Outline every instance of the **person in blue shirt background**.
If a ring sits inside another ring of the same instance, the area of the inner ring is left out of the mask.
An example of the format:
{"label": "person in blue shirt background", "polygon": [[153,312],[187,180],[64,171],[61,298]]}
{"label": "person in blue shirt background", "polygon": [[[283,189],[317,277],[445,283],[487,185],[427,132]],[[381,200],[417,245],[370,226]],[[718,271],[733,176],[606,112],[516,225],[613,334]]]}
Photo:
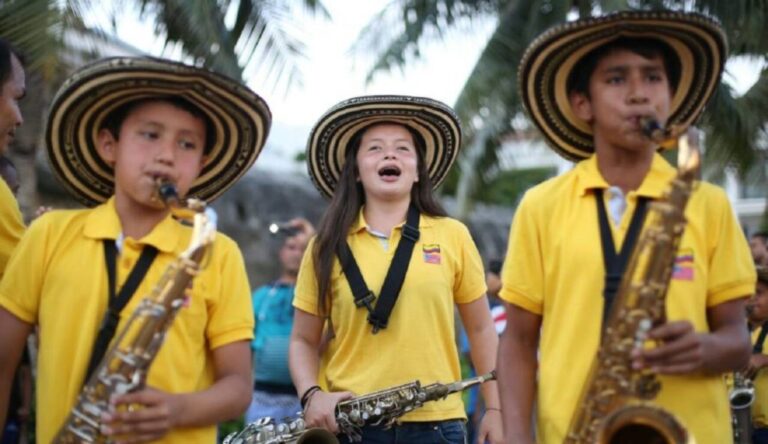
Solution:
{"label": "person in blue shirt background", "polygon": [[288,347],[293,318],[293,309],[292,304],[296,279],[303,254],[309,240],[314,233],[314,228],[307,220],[299,218],[286,223],[287,230],[281,231],[287,235],[278,253],[281,266],[281,276],[275,281],[260,287],[254,291],[252,297],[255,322],[254,338],[252,343],[254,370],[254,391],[252,401],[245,417],[247,423],[269,416],[279,422],[284,418],[294,416],[302,410],[288,369]]}
{"label": "person in blue shirt background", "polygon": [[[495,329],[498,334],[502,333],[506,325],[506,312],[498,297],[501,286],[500,274],[502,265],[502,261],[498,259],[493,259],[488,262],[486,273],[487,294]],[[479,386],[475,386],[463,392],[463,396],[467,418],[467,443],[475,443],[476,432],[485,410],[483,403],[479,396]],[[459,323],[458,334],[458,344],[461,355],[462,371],[462,378],[475,377],[476,373],[471,365],[470,346],[468,338],[463,328]]]}

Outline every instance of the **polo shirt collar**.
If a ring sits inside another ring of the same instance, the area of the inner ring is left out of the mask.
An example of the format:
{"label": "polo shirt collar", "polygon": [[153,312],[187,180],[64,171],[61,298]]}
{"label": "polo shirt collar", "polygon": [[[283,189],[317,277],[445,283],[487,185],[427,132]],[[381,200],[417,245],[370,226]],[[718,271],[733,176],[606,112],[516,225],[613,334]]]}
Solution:
{"label": "polo shirt collar", "polygon": [[[659,154],[655,153],[652,160],[651,166],[639,188],[634,193],[638,195],[654,198],[660,197],[676,174],[676,170]],[[576,171],[578,184],[577,186],[580,197],[585,195],[588,190],[600,188],[601,189],[606,189],[610,186],[601,175],[598,168],[596,155],[593,155],[576,165]]]}
{"label": "polo shirt collar", "polygon": [[[84,231],[84,235],[89,238],[96,239],[110,239],[115,240],[119,237],[122,230],[121,224],[116,211],[115,204],[113,196],[106,202],[92,209],[88,215],[85,224]],[[179,240],[179,222],[175,220],[169,213],[162,221],[153,228],[151,232],[142,238],[136,241],[141,244],[152,245],[160,251],[168,253],[173,251]]]}
{"label": "polo shirt collar", "polygon": [[[367,222],[364,216],[364,206],[362,206],[359,211],[358,216],[355,222],[351,225],[350,230],[350,234],[354,234],[365,230],[368,226]],[[419,229],[432,226],[433,224],[433,218],[423,214],[421,214],[419,220]],[[395,226],[396,229],[401,228],[405,224],[405,220]]]}

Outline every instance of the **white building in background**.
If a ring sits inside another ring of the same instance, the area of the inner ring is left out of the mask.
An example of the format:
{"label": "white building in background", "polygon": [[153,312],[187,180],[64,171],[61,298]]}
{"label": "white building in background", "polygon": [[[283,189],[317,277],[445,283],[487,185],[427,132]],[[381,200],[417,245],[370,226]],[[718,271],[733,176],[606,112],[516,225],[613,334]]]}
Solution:
{"label": "white building in background", "polygon": [[[750,180],[745,184],[740,182],[734,170],[726,170],[724,183],[719,183],[725,190],[730,200],[742,226],[748,235],[757,231],[768,200],[768,164],[755,164],[755,170],[750,175]],[[570,170],[574,164],[558,155],[552,150],[539,138],[507,139],[499,155],[499,166],[501,170],[506,171],[518,169],[541,168],[551,168],[553,175],[558,175]]]}

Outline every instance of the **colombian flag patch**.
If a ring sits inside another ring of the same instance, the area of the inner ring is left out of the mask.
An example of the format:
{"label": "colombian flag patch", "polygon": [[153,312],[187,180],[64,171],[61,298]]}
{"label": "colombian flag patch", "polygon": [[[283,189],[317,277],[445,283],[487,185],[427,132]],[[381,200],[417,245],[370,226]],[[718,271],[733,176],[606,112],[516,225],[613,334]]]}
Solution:
{"label": "colombian flag patch", "polygon": [[687,281],[692,281],[694,278],[694,255],[692,249],[682,249],[676,257],[674,263],[672,275],[672,279]]}
{"label": "colombian flag patch", "polygon": [[441,257],[440,246],[437,244],[430,244],[426,245],[423,245],[422,249],[425,263],[435,264],[439,265],[441,262]]}

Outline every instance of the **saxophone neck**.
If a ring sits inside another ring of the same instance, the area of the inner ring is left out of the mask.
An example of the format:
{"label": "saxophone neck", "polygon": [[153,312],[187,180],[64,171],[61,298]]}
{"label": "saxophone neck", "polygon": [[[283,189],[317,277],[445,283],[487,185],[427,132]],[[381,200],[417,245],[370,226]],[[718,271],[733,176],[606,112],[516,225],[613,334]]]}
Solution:
{"label": "saxophone neck", "polygon": [[153,199],[161,203],[170,210],[175,218],[192,222],[196,214],[202,213],[206,211],[207,207],[206,203],[200,199],[192,198],[184,198],[180,197],[176,185],[168,179],[161,178],[157,180]]}
{"label": "saxophone neck", "polygon": [[698,132],[694,129],[677,125],[664,126],[652,116],[648,116],[641,119],[641,128],[645,136],[662,147],[667,149],[678,148],[678,156],[677,163],[680,177],[694,179],[698,174],[701,161],[700,157],[699,140]]}
{"label": "saxophone neck", "polygon": [[494,370],[486,374],[446,384],[436,383],[428,385],[424,389],[428,401],[441,399],[451,394],[463,391],[473,386],[481,384],[488,381],[496,379],[496,371]]}

